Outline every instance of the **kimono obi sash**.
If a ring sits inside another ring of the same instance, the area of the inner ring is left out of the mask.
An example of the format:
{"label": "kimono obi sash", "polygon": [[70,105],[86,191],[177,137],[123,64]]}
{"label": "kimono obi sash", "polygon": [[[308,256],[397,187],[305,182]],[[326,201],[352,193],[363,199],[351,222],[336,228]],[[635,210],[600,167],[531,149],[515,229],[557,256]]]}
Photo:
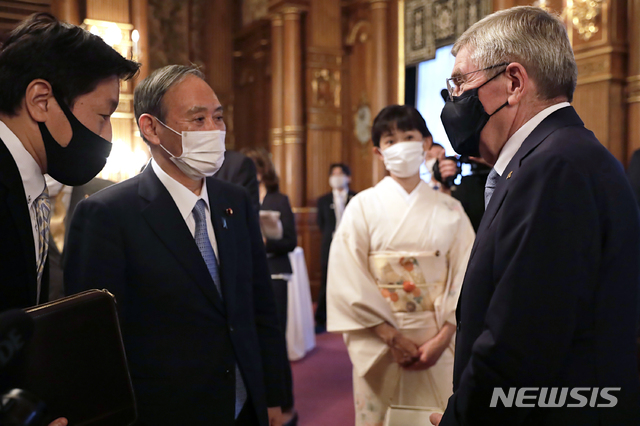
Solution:
{"label": "kimono obi sash", "polygon": [[390,306],[393,313],[434,312],[436,299],[443,295],[447,281],[447,257],[438,251],[429,252],[371,252],[369,256],[369,265],[370,271],[375,280],[382,295]]}

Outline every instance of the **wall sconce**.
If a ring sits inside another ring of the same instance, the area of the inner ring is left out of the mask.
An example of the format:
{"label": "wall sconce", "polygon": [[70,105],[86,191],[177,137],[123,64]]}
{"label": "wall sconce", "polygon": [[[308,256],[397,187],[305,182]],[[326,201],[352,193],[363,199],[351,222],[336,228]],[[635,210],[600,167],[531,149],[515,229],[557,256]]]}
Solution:
{"label": "wall sconce", "polygon": [[595,22],[597,17],[601,14],[602,8],[603,0],[567,0],[567,5],[561,16],[564,17],[568,16],[571,22],[576,29],[583,40],[588,41],[599,29]]}

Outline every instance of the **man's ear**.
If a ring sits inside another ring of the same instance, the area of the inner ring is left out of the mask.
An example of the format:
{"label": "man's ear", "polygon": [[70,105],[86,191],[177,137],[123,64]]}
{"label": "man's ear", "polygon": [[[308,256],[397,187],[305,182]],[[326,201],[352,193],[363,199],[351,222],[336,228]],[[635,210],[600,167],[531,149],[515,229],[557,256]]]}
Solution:
{"label": "man's ear", "polygon": [[54,98],[52,88],[48,81],[41,79],[37,79],[29,83],[25,92],[24,107],[33,120],[39,122],[46,122],[51,112],[51,102]]}
{"label": "man's ear", "polygon": [[509,105],[514,105],[519,103],[527,92],[529,88],[528,86],[530,82],[526,69],[521,64],[514,62],[509,65],[505,71],[505,75],[509,81],[507,89],[508,99]]}
{"label": "man's ear", "polygon": [[161,142],[157,132],[157,123],[150,114],[145,113],[140,116],[138,120],[139,127],[140,131],[142,137],[152,145],[159,146]]}

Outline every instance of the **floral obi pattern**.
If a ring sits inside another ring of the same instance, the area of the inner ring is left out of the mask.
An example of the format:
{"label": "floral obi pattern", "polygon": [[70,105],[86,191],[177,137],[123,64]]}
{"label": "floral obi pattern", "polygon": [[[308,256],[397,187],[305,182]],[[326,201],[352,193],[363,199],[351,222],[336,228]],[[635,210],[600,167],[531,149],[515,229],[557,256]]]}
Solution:
{"label": "floral obi pattern", "polygon": [[446,257],[438,251],[431,252],[407,253],[397,252],[389,253],[383,252],[371,253],[369,257],[369,264],[370,270],[379,288],[381,294],[390,305],[393,313],[408,312],[435,311],[434,302],[445,292],[447,269]]}

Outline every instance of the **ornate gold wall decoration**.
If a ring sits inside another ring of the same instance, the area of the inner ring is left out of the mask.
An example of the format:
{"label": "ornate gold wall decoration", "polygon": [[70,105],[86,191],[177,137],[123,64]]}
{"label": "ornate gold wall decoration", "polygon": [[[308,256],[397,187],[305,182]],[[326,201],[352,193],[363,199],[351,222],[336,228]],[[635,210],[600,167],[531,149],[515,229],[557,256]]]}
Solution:
{"label": "ornate gold wall decoration", "polygon": [[336,108],[340,108],[340,93],[341,89],[340,76],[340,71],[333,71],[326,69],[314,70],[311,83],[312,89],[312,105],[321,107],[326,106],[333,106]]}
{"label": "ornate gold wall decoration", "polygon": [[406,0],[404,21],[405,25],[405,64],[410,65],[435,58],[435,52],[437,48],[451,44],[470,26],[488,14],[492,11],[492,0]]}
{"label": "ornate gold wall decoration", "polygon": [[246,26],[262,18],[266,18],[268,10],[268,0],[242,0],[242,16],[243,26]]}

